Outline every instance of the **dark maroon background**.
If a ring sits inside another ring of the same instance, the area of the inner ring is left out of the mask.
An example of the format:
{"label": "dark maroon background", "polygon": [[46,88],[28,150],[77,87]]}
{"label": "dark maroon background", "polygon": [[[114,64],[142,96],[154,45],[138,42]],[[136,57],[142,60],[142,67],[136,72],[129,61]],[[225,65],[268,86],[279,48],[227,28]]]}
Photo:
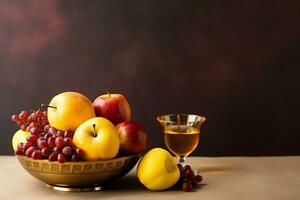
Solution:
{"label": "dark maroon background", "polygon": [[93,99],[108,90],[126,95],[132,107],[134,120],[142,123],[149,132],[150,146],[163,146],[162,131],[155,119],[157,115],[165,113],[193,113],[205,115],[208,119],[202,130],[200,146],[193,155],[281,155],[300,154],[300,133],[299,129],[300,99],[300,64],[299,60],[300,40],[299,17],[300,1],[265,0],[239,1],[176,1],[172,0],[156,1],[48,1],[4,0],[0,2],[0,134],[0,154],[11,154],[11,138],[17,128],[10,120],[11,114],[22,110],[36,108],[41,103],[48,103],[54,95],[63,91],[79,91]]}

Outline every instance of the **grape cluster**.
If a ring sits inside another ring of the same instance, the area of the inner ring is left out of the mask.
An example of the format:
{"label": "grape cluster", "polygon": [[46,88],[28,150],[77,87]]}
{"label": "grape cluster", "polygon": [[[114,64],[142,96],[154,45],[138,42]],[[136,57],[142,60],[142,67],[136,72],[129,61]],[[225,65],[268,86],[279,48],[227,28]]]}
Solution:
{"label": "grape cluster", "polygon": [[177,164],[178,167],[180,171],[180,178],[178,182],[178,183],[182,188],[183,190],[187,192],[192,191],[192,189],[197,187],[203,179],[201,175],[195,175],[190,165],[188,165],[182,166],[181,164]]}
{"label": "grape cluster", "polygon": [[58,130],[50,126],[47,117],[47,112],[38,110],[39,111],[34,111],[30,114],[26,111],[22,111],[21,113],[12,115],[11,119],[24,131],[30,132],[26,139],[27,141],[23,143],[19,143],[16,151],[16,155],[24,155],[33,159],[47,159],[50,161],[57,161],[61,163],[68,161],[73,161],[73,162],[81,160],[83,154],[83,150],[76,148],[73,144],[72,140],[74,132],[69,131],[64,131]]}
{"label": "grape cluster", "polygon": [[39,111],[33,111],[30,115],[27,111],[23,111],[19,114],[16,114],[12,115],[11,119],[15,122],[17,123],[18,127],[24,131],[31,131],[29,130],[33,127],[40,129],[43,129],[44,126],[48,124],[49,124],[47,117],[47,112],[38,110]]}

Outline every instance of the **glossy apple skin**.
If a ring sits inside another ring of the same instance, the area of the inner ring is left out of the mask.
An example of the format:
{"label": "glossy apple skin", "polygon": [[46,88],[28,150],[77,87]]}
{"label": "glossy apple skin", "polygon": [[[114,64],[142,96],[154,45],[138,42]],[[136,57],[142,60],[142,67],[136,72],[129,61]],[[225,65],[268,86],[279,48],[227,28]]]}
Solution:
{"label": "glossy apple skin", "polygon": [[147,144],[147,135],[146,131],[139,123],[131,122],[124,122],[122,123],[121,123],[116,126],[120,139],[120,153],[125,155],[132,154],[137,154],[141,152],[146,148]]}
{"label": "glossy apple skin", "polygon": [[[97,160],[110,159],[114,158],[118,154],[120,145],[119,136],[117,132],[116,127],[108,120],[104,118],[100,117],[96,117],[88,120],[84,122],[79,126],[75,132],[73,137],[73,141],[74,145],[84,151],[84,156],[85,160],[89,160],[92,161]],[[95,130],[94,128],[95,125]]]}
{"label": "glossy apple skin", "polygon": [[75,92],[64,92],[57,95],[53,98],[49,104],[49,106],[56,107],[54,108],[48,107],[47,117],[51,126],[57,129],[66,131],[68,130],[75,131],[80,124],[85,121],[91,118],[95,117],[95,112],[91,101],[85,96],[79,93]]}
{"label": "glossy apple skin", "polygon": [[106,94],[98,97],[94,100],[93,105],[97,117],[103,117],[109,120],[115,125],[116,125],[122,122],[130,121],[131,119],[131,110],[129,104],[127,100],[123,95],[119,94]]}

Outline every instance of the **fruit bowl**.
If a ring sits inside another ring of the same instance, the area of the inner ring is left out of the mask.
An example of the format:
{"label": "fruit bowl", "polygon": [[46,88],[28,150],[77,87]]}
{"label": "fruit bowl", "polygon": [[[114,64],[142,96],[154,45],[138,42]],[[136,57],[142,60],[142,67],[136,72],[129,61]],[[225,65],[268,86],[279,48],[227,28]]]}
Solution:
{"label": "fruit bowl", "polygon": [[141,154],[136,155],[115,158],[110,160],[90,161],[68,162],[61,164],[58,162],[51,162],[47,160],[35,160],[31,158],[24,156],[16,156],[23,167],[26,171],[34,177],[41,181],[45,183],[48,188],[61,191],[94,191],[101,190],[104,185],[113,181],[123,176],[129,172],[135,165],[140,158]]}

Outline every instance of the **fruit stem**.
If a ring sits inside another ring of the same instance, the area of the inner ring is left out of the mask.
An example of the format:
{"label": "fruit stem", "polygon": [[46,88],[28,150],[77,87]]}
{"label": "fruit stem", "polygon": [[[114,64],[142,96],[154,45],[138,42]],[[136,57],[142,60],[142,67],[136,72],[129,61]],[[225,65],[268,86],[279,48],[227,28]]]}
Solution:
{"label": "fruit stem", "polygon": [[109,95],[109,98],[111,98],[111,95],[108,89],[106,90],[108,95]]}
{"label": "fruit stem", "polygon": [[58,108],[56,107],[44,104],[41,104],[41,107],[46,107],[56,109]]}
{"label": "fruit stem", "polygon": [[96,137],[97,136],[95,128],[95,126],[97,125],[93,124],[93,131],[94,129],[93,136]]}

